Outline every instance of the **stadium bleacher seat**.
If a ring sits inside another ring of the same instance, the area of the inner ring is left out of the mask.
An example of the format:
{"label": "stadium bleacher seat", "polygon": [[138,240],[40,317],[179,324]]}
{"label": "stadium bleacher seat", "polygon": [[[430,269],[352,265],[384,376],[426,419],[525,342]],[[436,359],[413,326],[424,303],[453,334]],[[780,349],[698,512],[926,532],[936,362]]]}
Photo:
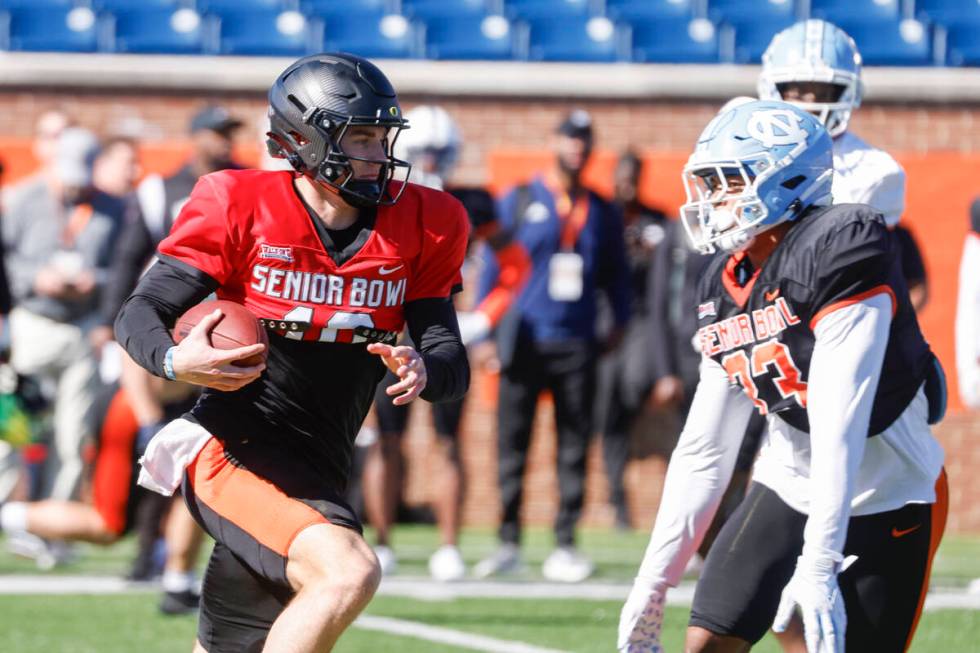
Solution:
{"label": "stadium bleacher seat", "polygon": [[864,21],[878,19],[885,21],[893,21],[899,18],[901,14],[901,0],[811,0],[811,17],[820,18],[836,24],[841,21],[856,20]]}
{"label": "stadium bleacher seat", "polygon": [[749,24],[769,24],[776,21],[792,22],[799,17],[795,0],[708,0],[708,17],[715,22],[723,21],[736,27]]}
{"label": "stadium bleacher seat", "polygon": [[360,13],[368,12],[393,13],[399,8],[396,0],[299,0],[300,9],[305,13],[319,15],[347,12]]}
{"label": "stadium bleacher seat", "polygon": [[902,66],[922,66],[934,64],[934,57],[932,49],[932,33],[928,24],[910,19],[893,21],[869,20],[841,21],[839,25],[855,40],[865,65]]}
{"label": "stadium bleacher seat", "polygon": [[279,11],[296,8],[295,4],[287,0],[197,0],[195,8],[203,14],[243,13],[247,11]]}
{"label": "stadium bleacher seat", "polygon": [[769,20],[741,23],[736,26],[734,30],[733,53],[722,52],[722,59],[728,59],[738,64],[759,63],[763,54],[774,36],[779,32],[793,24],[796,20],[791,17],[784,17]]}
{"label": "stadium bleacher seat", "polygon": [[967,21],[953,25],[948,28],[946,43],[947,52],[946,57],[946,64],[953,66],[980,66],[980,22]]}
{"label": "stadium bleacher seat", "polygon": [[7,14],[8,33],[4,39],[5,43],[0,43],[0,49],[31,51],[93,52],[98,48],[98,29],[99,25],[95,12],[86,7],[59,7],[39,6],[11,8]]}
{"label": "stadium bleacher seat", "polygon": [[415,56],[419,49],[418,35],[412,23],[401,15],[372,12],[341,12],[328,14],[323,17],[324,28],[323,39],[324,51],[344,51],[370,58],[407,58]]}
{"label": "stadium bleacher seat", "polygon": [[531,20],[554,18],[569,16],[583,16],[588,15],[593,6],[590,0],[506,0],[504,7],[506,15],[513,19],[517,18]]}
{"label": "stadium bleacher seat", "polygon": [[611,62],[619,59],[619,41],[615,26],[610,20],[600,17],[576,16],[557,16],[530,21],[529,29],[528,60],[539,61]]}
{"label": "stadium bleacher seat", "polygon": [[407,17],[426,21],[443,18],[483,16],[492,13],[494,3],[483,0],[454,0],[450,2],[443,0],[402,0],[401,12]]}
{"label": "stadium bleacher seat", "polygon": [[426,23],[426,56],[433,59],[504,60],[515,58],[514,31],[505,17],[497,15],[493,16],[447,16],[429,19]]}
{"label": "stadium bleacher seat", "polygon": [[136,53],[154,53],[193,54],[202,53],[205,49],[203,21],[194,10],[186,8],[151,7],[146,9],[120,10],[114,13],[110,20],[113,25],[112,49],[117,52]]}
{"label": "stadium bleacher seat", "polygon": [[640,62],[709,63],[717,63],[719,59],[719,44],[718,29],[709,20],[702,18],[670,17],[659,19],[636,19],[631,24],[631,51],[633,61]]}
{"label": "stadium bleacher seat", "polygon": [[606,12],[609,17],[617,21],[621,20],[630,21],[657,18],[680,17],[692,18],[695,13],[695,0],[607,0],[606,7]]}
{"label": "stadium bleacher seat", "polygon": [[222,54],[239,55],[300,56],[319,50],[320,43],[318,35],[310,21],[297,11],[288,11],[248,9],[237,12],[228,10],[210,18],[221,21],[218,31],[218,52]]}
{"label": "stadium bleacher seat", "polygon": [[972,0],[915,0],[915,9],[917,17],[947,26],[951,26],[966,21],[973,23],[980,22],[980,2]]}
{"label": "stadium bleacher seat", "polygon": [[194,4],[192,0],[93,0],[92,4],[92,8],[97,11],[108,11],[112,12],[156,8],[192,8]]}
{"label": "stadium bleacher seat", "polygon": [[20,8],[65,7],[73,7],[79,4],[78,0],[0,0],[0,10],[9,9]]}

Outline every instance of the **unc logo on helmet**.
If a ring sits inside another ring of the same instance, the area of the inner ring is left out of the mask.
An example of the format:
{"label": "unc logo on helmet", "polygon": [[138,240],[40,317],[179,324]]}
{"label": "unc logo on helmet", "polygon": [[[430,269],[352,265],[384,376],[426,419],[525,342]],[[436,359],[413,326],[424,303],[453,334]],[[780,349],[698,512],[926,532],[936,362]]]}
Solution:
{"label": "unc logo on helmet", "polygon": [[729,251],[744,249],[750,245],[756,235],[783,222],[798,219],[810,205],[829,203],[833,174],[832,141],[827,131],[816,117],[790,104],[776,101],[751,101],[716,115],[704,130],[682,174],[688,201],[681,207],[682,223],[695,247],[705,253],[712,253],[718,248]]}
{"label": "unc logo on helmet", "polygon": [[[762,69],[758,82],[758,96],[764,100],[783,100],[817,116],[833,137],[846,131],[851,112],[860,106],[862,97],[861,67],[862,61],[854,40],[845,32],[836,26],[823,20],[811,19],[797,23],[775,35],[762,58]],[[820,91],[821,98],[812,100],[790,97],[791,86],[805,83]]]}
{"label": "unc logo on helmet", "polygon": [[776,110],[754,112],[748,122],[748,132],[754,138],[762,142],[766,148],[776,145],[782,145],[797,144],[805,141],[808,133],[800,127],[801,117],[791,111]]}

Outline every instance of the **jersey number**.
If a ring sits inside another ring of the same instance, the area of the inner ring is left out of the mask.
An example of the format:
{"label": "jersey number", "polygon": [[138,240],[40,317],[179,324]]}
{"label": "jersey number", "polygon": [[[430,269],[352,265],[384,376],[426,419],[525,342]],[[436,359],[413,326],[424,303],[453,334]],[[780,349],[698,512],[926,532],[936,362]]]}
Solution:
{"label": "jersey number", "polygon": [[751,360],[743,349],[723,357],[722,365],[733,382],[739,383],[762,415],[768,414],[769,406],[759,395],[759,389],[755,379],[761,380],[770,374],[773,383],[783,399],[793,399],[802,408],[806,407],[807,384],[801,380],[801,372],[792,359],[789,349],[785,344],[774,339],[754,346],[751,353]]}
{"label": "jersey number", "polygon": [[[328,320],[325,327],[321,329],[318,341],[323,342],[336,342],[339,329],[352,330],[356,327],[374,328],[374,324],[370,315],[365,313],[357,313],[337,311]],[[293,309],[283,316],[283,320],[312,323],[313,307],[300,306]],[[302,341],[304,333],[300,332],[287,332],[284,337]],[[366,338],[354,334],[352,342],[365,342]]]}

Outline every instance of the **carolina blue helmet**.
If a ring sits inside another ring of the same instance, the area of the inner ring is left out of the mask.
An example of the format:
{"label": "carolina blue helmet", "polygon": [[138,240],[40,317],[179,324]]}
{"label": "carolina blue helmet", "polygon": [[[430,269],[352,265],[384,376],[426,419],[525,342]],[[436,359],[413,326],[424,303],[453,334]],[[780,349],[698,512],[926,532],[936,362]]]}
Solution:
{"label": "carolina blue helmet", "polygon": [[757,235],[783,222],[797,219],[810,205],[830,203],[833,173],[832,138],[815,116],[793,105],[779,101],[751,101],[719,114],[704,129],[683,171],[687,201],[681,208],[681,218],[693,245],[704,253],[713,253],[717,247],[727,251],[741,250],[748,246]]}
{"label": "carolina blue helmet", "polygon": [[[758,82],[759,99],[772,100],[786,100],[818,116],[833,137],[845,132],[852,111],[860,106],[862,95],[861,70],[861,58],[854,40],[837,26],[819,19],[811,19],[796,23],[775,36],[762,57],[762,69]],[[819,82],[838,86],[837,100],[828,102],[803,102],[784,98],[783,93],[786,83]]]}

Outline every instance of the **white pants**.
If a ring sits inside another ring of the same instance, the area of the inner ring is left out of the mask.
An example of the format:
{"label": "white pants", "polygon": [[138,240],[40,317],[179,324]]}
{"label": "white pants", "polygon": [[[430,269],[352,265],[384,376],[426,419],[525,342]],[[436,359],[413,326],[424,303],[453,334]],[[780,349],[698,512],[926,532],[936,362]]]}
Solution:
{"label": "white pants", "polygon": [[92,438],[91,425],[92,411],[100,385],[96,357],[88,341],[86,332],[79,326],[54,321],[20,308],[15,308],[10,315],[12,366],[19,373],[52,384],[56,390],[53,409],[54,442],[48,453],[42,488],[42,497],[66,500],[74,498],[83,471],[82,450],[84,443]]}

